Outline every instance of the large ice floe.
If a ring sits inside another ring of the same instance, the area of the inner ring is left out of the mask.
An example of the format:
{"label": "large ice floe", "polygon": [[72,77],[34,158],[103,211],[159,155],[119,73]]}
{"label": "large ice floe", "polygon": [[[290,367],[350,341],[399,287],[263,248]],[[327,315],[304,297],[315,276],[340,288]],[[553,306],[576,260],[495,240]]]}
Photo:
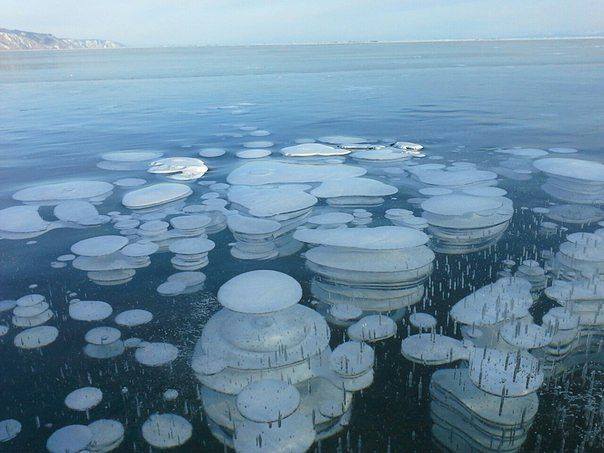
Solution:
{"label": "large ice floe", "polygon": [[320,182],[364,175],[366,172],[365,168],[347,165],[338,165],[328,164],[319,166],[315,165],[290,163],[275,161],[269,161],[267,162],[249,162],[235,169],[228,175],[227,180],[228,184],[247,185],[254,186],[268,184],[283,184]]}
{"label": "large ice floe", "polygon": [[541,186],[544,191],[555,198],[569,203],[584,204],[604,204],[604,164],[597,162],[583,160],[572,158],[560,158],[556,157],[536,160],[533,165],[547,176],[546,182]]}
{"label": "large ice floe", "polygon": [[321,230],[315,229],[302,229],[295,232],[294,238],[312,246],[304,255],[307,267],[315,274],[311,284],[312,295],[321,303],[320,309],[329,317],[329,308],[342,304],[352,305],[369,314],[382,313],[391,313],[396,317],[401,316],[404,308],[420,301],[424,293],[423,284],[431,273],[434,253],[426,247],[428,236],[421,232],[410,228],[390,226],[371,228],[345,228]]}
{"label": "large ice floe", "polygon": [[226,445],[240,451],[306,451],[314,442],[341,430],[350,416],[353,393],[370,385],[373,380],[374,351],[364,343],[348,342],[342,344],[332,351],[329,345],[330,330],[322,316],[315,311],[298,303],[303,292],[297,281],[285,274],[276,271],[260,270],[241,274],[225,283],[218,292],[218,300],[224,308],[208,321],[195,348],[191,367],[202,384],[201,397],[209,426],[214,436]]}
{"label": "large ice floe", "polygon": [[90,180],[74,180],[64,182],[52,183],[25,188],[13,194],[13,199],[26,204],[42,206],[53,206],[65,201],[71,201],[75,200],[86,201],[97,204],[101,202],[110,196],[113,190],[113,185],[107,182]]}

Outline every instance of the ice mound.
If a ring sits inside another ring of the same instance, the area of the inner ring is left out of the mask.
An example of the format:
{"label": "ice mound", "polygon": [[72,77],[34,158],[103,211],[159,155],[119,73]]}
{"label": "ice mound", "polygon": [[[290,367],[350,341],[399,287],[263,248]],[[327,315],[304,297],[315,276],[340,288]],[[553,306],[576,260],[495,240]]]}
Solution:
{"label": "ice mound", "polygon": [[218,301],[225,307],[209,319],[194,350],[192,368],[202,385],[201,396],[210,429],[215,437],[228,446],[243,451],[257,451],[260,444],[272,451],[305,451],[318,439],[338,431],[351,410],[353,392],[369,386],[373,379],[373,350],[363,343],[349,342],[340,345],[332,352],[329,345],[330,330],[322,316],[313,310],[298,303],[302,295],[302,289],[296,280],[281,272],[262,270],[241,274],[225,283],[218,292]]}

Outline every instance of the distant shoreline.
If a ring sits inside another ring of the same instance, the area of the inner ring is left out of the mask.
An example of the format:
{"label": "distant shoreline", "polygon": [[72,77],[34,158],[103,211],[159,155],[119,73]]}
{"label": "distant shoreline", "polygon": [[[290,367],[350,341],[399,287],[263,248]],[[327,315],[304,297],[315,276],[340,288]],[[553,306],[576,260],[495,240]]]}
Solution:
{"label": "distant shoreline", "polygon": [[228,44],[173,45],[157,46],[126,46],[118,48],[89,48],[67,49],[0,49],[0,53],[19,52],[71,52],[94,51],[109,51],[140,50],[163,49],[184,49],[207,48],[232,48],[267,47],[330,46],[361,45],[413,44],[428,44],[461,43],[496,42],[549,41],[565,41],[588,40],[604,40],[604,36],[574,36],[570,37],[532,37],[510,38],[476,38],[454,39],[410,40],[374,41],[337,41],[315,42],[283,43]]}

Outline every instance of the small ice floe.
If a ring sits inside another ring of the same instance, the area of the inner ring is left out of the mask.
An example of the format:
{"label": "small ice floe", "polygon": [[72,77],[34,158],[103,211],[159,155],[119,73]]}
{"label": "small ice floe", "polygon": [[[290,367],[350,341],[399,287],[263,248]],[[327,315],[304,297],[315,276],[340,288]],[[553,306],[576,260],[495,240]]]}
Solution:
{"label": "small ice floe", "polygon": [[162,397],[164,401],[171,402],[176,400],[179,396],[179,392],[175,389],[168,389],[163,392]]}
{"label": "small ice floe", "polygon": [[71,251],[76,255],[88,257],[96,257],[109,255],[118,251],[128,244],[128,239],[122,236],[112,235],[104,235],[83,240],[76,243],[71,247]]}
{"label": "small ice floe", "polygon": [[273,161],[251,162],[246,163],[232,171],[227,177],[228,184],[247,185],[284,184],[320,182],[364,175],[367,171],[360,167],[337,164],[314,165]]}
{"label": "small ice floe", "polygon": [[153,174],[160,174],[165,176],[169,179],[183,181],[195,180],[201,178],[209,169],[201,159],[186,157],[171,157],[157,160],[150,163],[147,172]]}
{"label": "small ice floe", "polygon": [[46,445],[47,450],[51,453],[62,453],[81,452],[87,450],[93,438],[92,430],[88,426],[82,425],[69,425],[55,431],[48,439]]}
{"label": "small ice floe", "polygon": [[122,204],[129,209],[137,210],[154,208],[186,198],[193,193],[192,189],[186,185],[177,183],[160,183],[135,190],[124,195],[122,199]]}
{"label": "small ice floe", "polygon": [[54,314],[44,296],[39,294],[29,294],[18,299],[12,313],[13,314],[12,321],[13,325],[17,327],[33,327],[42,325],[52,318]]}
{"label": "small ice floe", "polygon": [[540,159],[533,162],[534,167],[546,174],[547,180],[541,187],[546,193],[558,199],[569,203],[584,204],[604,204],[604,164],[597,162],[583,160],[572,158],[561,158],[555,157]]}
{"label": "small ice floe", "polygon": [[259,129],[252,131],[248,134],[251,136],[260,137],[268,136],[271,135],[271,132],[267,130]]}
{"label": "small ice floe", "polygon": [[562,223],[582,225],[587,224],[596,223],[604,218],[604,210],[601,209],[595,206],[575,204],[562,204],[549,207],[548,211],[545,215],[550,219]]}
{"label": "small ice floe", "polygon": [[269,148],[273,146],[275,144],[271,141],[251,141],[243,143],[244,148]]}
{"label": "small ice floe", "polygon": [[110,316],[113,312],[112,306],[103,301],[85,300],[78,300],[69,304],[69,314],[71,318],[75,320],[91,322],[104,320]]}
{"label": "small ice floe", "polygon": [[363,310],[353,305],[343,303],[332,306],[329,310],[329,313],[335,321],[353,321],[359,319],[363,314]]}
{"label": "small ice floe", "polygon": [[237,407],[239,411],[246,419],[257,422],[275,422],[292,414],[299,407],[301,399],[300,393],[296,387],[281,380],[267,379],[263,379],[252,383],[245,387],[237,396]]}
{"label": "small ice floe", "polygon": [[319,198],[326,199],[327,203],[333,206],[351,207],[358,206],[377,206],[385,202],[383,197],[396,194],[399,190],[395,187],[374,179],[357,177],[359,178],[347,178],[323,182],[309,193]]}
{"label": "small ice floe", "polygon": [[191,215],[177,216],[170,219],[170,223],[172,226],[181,236],[192,237],[203,235],[206,233],[206,228],[212,223],[212,219],[210,216],[203,214],[193,214]]}
{"label": "small ice floe", "polygon": [[59,332],[57,328],[53,326],[37,326],[25,330],[17,334],[14,339],[14,345],[21,349],[35,349],[47,346],[55,341],[58,336]]}
{"label": "small ice floe", "polygon": [[272,154],[270,150],[264,149],[246,149],[248,150],[243,150],[236,153],[236,157],[243,159],[259,159],[270,156]]}
{"label": "small ice floe", "polygon": [[366,139],[361,137],[338,135],[331,136],[323,136],[319,138],[319,141],[335,145],[342,145],[355,144],[366,143],[370,141]]}
{"label": "small ice floe", "polygon": [[182,445],[188,441],[192,434],[192,425],[185,419],[179,415],[171,414],[152,414],[145,422],[142,427],[142,434],[144,438],[151,446],[162,449],[173,448]]}
{"label": "small ice floe", "polygon": [[508,149],[500,149],[496,151],[498,153],[511,155],[517,157],[530,159],[534,159],[541,158],[549,154],[547,151],[541,149],[531,148],[510,148]]}
{"label": "small ice floe", "polygon": [[160,294],[164,296],[174,296],[193,293],[199,291],[203,288],[206,278],[204,273],[196,271],[186,271],[173,274],[168,277],[167,281],[158,286],[157,291]]}
{"label": "small ice floe", "polygon": [[97,226],[109,222],[110,217],[106,215],[100,215],[95,206],[90,202],[78,200],[70,200],[59,203],[55,207],[53,213],[56,218],[63,222],[68,226],[84,227]]}
{"label": "small ice floe", "polygon": [[461,194],[453,194],[432,197],[421,203],[423,211],[422,215],[427,221],[429,225],[428,230],[433,236],[433,247],[439,252],[454,254],[466,253],[483,249],[498,241],[507,228],[513,215],[513,204],[510,199],[499,196],[477,196]]}
{"label": "small ice floe", "polygon": [[420,230],[425,229],[428,225],[427,220],[421,217],[414,216],[412,211],[404,209],[395,209],[397,208],[387,210],[384,217],[391,221],[393,225],[398,226],[413,228]]}
{"label": "small ice floe", "polygon": [[202,148],[198,153],[199,156],[205,158],[213,158],[223,156],[226,152],[226,150],[222,148]]}
{"label": "small ice floe", "polygon": [[317,143],[307,143],[281,148],[281,152],[284,156],[291,157],[312,157],[341,156],[349,154],[350,150]]}
{"label": "small ice floe", "polygon": [[260,260],[273,258],[278,255],[278,250],[274,240],[276,232],[281,229],[281,224],[274,220],[241,215],[237,213],[227,216],[227,226],[232,233],[236,241],[231,248],[231,255],[236,258],[241,259],[255,259]]}
{"label": "small ice floe", "polygon": [[67,395],[64,401],[65,405],[70,409],[77,411],[87,411],[95,407],[102,401],[103,395],[102,391],[95,387],[82,387],[71,392]]}
{"label": "small ice floe", "polygon": [[0,313],[13,310],[17,304],[17,301],[13,300],[1,300],[0,303]]}
{"label": "small ice floe", "polygon": [[153,318],[153,314],[147,310],[139,309],[132,309],[121,312],[117,315],[115,319],[116,324],[123,327],[134,327],[146,324],[150,322]]}
{"label": "small ice floe", "polygon": [[526,352],[514,351],[502,351],[495,349],[475,348],[471,350],[469,365],[469,377],[473,383],[486,392],[497,396],[510,397],[526,396],[537,391],[543,382],[544,376],[538,359]]}
{"label": "small ice floe", "polygon": [[493,325],[515,319],[521,319],[529,316],[529,308],[533,306],[534,301],[530,291],[532,287],[529,281],[516,277],[504,277],[491,284],[482,287],[457,302],[450,311],[450,315],[456,322],[468,326],[478,326]]}
{"label": "small ice floe", "polygon": [[396,335],[397,329],[396,322],[389,317],[382,315],[370,315],[364,317],[348,328],[347,333],[352,340],[368,342],[374,342],[386,339]]}
{"label": "small ice floe", "polygon": [[394,148],[383,148],[385,149],[373,150],[367,150],[357,151],[351,154],[351,157],[355,160],[360,163],[391,165],[393,162],[397,162],[407,160],[410,156],[406,153]]}
{"label": "small ice floe", "polygon": [[555,147],[553,148],[549,148],[548,151],[558,154],[574,154],[579,152],[578,150],[574,148],[562,147]]}
{"label": "small ice floe", "polygon": [[391,145],[393,148],[404,149],[402,150],[420,151],[424,148],[421,144],[413,143],[414,142],[397,141]]}
{"label": "small ice floe", "polygon": [[[236,276],[220,287],[218,294],[219,302],[228,309],[239,313],[267,313],[285,309],[298,303],[302,296],[302,291],[298,282],[290,276],[277,271],[259,270],[249,272]],[[242,297],[245,293],[247,297]]]}
{"label": "small ice floe", "polygon": [[469,352],[461,341],[446,336],[433,333],[420,333],[408,337],[402,340],[401,347],[402,355],[407,359],[413,362],[432,366],[445,364],[468,358]]}
{"label": "small ice floe", "polygon": [[551,330],[528,321],[524,320],[517,320],[505,324],[501,327],[500,332],[501,338],[507,343],[515,348],[527,350],[532,349],[541,348],[547,345],[551,342],[553,336]]}
{"label": "small ice floe", "polygon": [[7,442],[13,439],[21,432],[22,426],[20,422],[14,419],[6,419],[0,421],[0,442]]}
{"label": "small ice floe", "polygon": [[141,150],[134,150],[130,151],[121,151],[105,153],[101,155],[101,161],[97,163],[97,167],[108,170],[119,171],[146,170],[149,164],[153,161],[162,157],[163,153],[155,151]]}
{"label": "small ice floe", "polygon": [[113,190],[113,184],[101,181],[83,180],[76,180],[59,183],[53,183],[30,187],[21,190],[12,195],[14,199],[25,204],[30,204],[40,206],[53,206],[65,201],[74,200],[87,201],[93,203],[98,203],[110,196]]}
{"label": "small ice floe", "polygon": [[566,242],[562,243],[551,264],[555,275],[565,279],[573,280],[578,276],[583,276],[587,277],[596,276],[604,276],[604,238],[596,234],[582,233],[584,234],[569,235]]}
{"label": "small ice floe", "polygon": [[421,331],[427,331],[435,328],[437,324],[437,321],[435,317],[427,313],[416,312],[410,315],[409,320],[410,324]]}
{"label": "small ice floe", "polygon": [[147,343],[136,349],[135,354],[136,360],[143,365],[153,367],[166,365],[171,363],[178,357],[179,351],[177,347],[171,344],[163,342],[150,342],[152,343]]}
{"label": "small ice floe", "polygon": [[60,226],[55,223],[46,221],[39,215],[39,206],[14,206],[6,208],[0,210],[0,238],[17,240],[33,238],[41,235]]}
{"label": "small ice floe", "polygon": [[124,351],[124,344],[121,338],[121,333],[118,329],[111,327],[104,326],[95,328],[88,331],[85,336],[86,345],[84,347],[84,353],[91,358],[104,359],[115,357],[121,355]]}
{"label": "small ice floe", "polygon": [[342,212],[328,212],[326,213],[312,216],[307,219],[307,226],[323,229],[340,228],[345,226],[350,223],[354,220],[354,216],[350,214]]}
{"label": "small ice floe", "polygon": [[373,349],[365,343],[357,341],[348,341],[341,344],[334,349],[330,358],[330,369],[342,379],[344,389],[350,391],[356,391],[369,386],[373,381],[373,367],[375,358]]}
{"label": "small ice floe", "polygon": [[215,243],[209,239],[201,238],[187,238],[174,241],[169,246],[169,250],[176,255],[171,260],[172,265],[178,270],[187,271],[195,271],[201,269],[209,264],[208,253],[215,248]]}
{"label": "small ice floe", "polygon": [[88,450],[92,452],[108,452],[117,448],[122,442],[124,438],[124,427],[119,421],[108,419],[100,419],[89,424],[88,427],[91,430],[92,438],[88,447]]}
{"label": "small ice floe", "polygon": [[426,185],[452,189],[460,189],[465,187],[482,185],[483,186],[495,185],[497,181],[497,174],[491,171],[479,170],[472,168],[468,168],[452,166],[447,168],[441,168],[445,165],[437,164],[427,164],[420,166],[408,167],[407,171],[411,173],[414,179]]}

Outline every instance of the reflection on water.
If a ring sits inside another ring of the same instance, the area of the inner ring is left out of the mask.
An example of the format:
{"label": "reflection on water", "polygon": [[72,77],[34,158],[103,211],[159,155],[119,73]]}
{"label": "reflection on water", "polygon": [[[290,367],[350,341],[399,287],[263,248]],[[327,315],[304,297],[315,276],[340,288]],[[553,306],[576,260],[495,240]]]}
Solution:
{"label": "reflection on water", "polygon": [[137,451],[152,448],[254,451],[482,451],[557,450],[596,451],[602,449],[602,336],[604,319],[604,167],[600,153],[601,139],[588,93],[597,89],[603,55],[590,41],[502,43],[497,51],[486,43],[312,47],[224,49],[242,61],[235,66],[214,49],[48,54],[9,54],[0,71],[8,119],[0,146],[0,247],[2,252],[0,318],[5,406],[0,416],[0,443],[2,451]]}

